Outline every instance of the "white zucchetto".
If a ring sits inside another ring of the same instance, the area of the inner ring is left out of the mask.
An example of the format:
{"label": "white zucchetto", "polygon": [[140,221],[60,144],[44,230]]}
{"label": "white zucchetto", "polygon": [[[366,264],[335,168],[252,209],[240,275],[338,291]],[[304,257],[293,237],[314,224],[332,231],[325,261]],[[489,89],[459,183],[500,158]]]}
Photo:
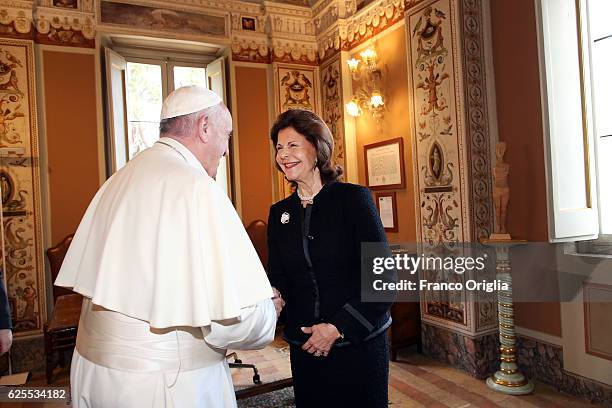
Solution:
{"label": "white zucchetto", "polygon": [[168,95],[164,101],[161,112],[160,119],[161,120],[194,113],[213,106],[223,102],[220,96],[212,91],[200,86],[192,85],[182,87],[177,89]]}

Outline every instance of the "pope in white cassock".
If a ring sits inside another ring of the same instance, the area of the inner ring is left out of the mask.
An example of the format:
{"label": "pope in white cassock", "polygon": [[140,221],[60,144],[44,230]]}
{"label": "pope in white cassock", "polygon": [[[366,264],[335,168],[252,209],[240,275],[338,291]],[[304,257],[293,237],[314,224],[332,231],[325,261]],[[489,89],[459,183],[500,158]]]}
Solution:
{"label": "pope in white cassock", "polygon": [[191,86],[178,89],[167,97],[162,108],[159,141],[138,155],[108,180],[95,195],[78,228],[55,284],[85,295],[71,370],[72,404],[76,407],[236,407],[236,402],[230,372],[225,357],[226,349],[261,349],[273,339],[277,317],[283,301],[275,297],[261,263],[232,204],[214,180],[220,159],[227,151],[232,128],[231,115],[217,95],[201,87]]}

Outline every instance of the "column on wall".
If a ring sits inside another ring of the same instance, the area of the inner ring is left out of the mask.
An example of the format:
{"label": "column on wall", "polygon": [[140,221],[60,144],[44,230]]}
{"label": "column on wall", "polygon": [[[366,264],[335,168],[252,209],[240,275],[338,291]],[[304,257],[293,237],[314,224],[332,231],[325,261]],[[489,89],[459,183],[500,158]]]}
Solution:
{"label": "column on wall", "polygon": [[[492,82],[492,78],[486,78],[485,41],[489,28],[484,26],[483,0],[434,0],[421,2],[408,9],[405,16],[408,47],[408,64],[415,149],[414,161],[417,231],[418,241],[432,245],[472,243],[492,232],[490,141],[494,134],[490,121],[487,81]],[[462,293],[434,293],[426,291],[421,293],[421,309],[423,324],[423,347],[426,353],[443,361],[452,363],[477,376],[484,377],[495,367],[496,347],[497,310],[494,294],[468,292],[464,289]],[[480,277],[466,273],[452,276],[462,282]]]}
{"label": "column on wall", "polygon": [[2,195],[4,273],[14,330],[16,337],[41,333],[46,317],[44,261],[42,257],[42,233],[39,154],[39,138],[37,118],[36,78],[34,53],[33,2],[24,2],[3,9],[4,17],[0,23],[3,33],[0,37],[0,63],[3,68],[0,89],[0,178]]}

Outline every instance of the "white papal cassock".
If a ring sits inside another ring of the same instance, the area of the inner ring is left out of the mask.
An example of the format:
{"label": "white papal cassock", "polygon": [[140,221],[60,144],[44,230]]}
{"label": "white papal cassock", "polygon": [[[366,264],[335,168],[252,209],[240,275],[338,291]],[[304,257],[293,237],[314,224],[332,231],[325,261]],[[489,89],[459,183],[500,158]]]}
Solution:
{"label": "white papal cassock", "polygon": [[55,284],[85,295],[71,372],[73,407],[235,407],[236,403],[228,366],[224,356],[227,348],[238,349],[262,348],[273,339],[276,320],[271,288],[259,259],[231,202],[190,151],[175,139],[161,138],[154,146],[139,154],[102,186],[90,204],[76,232]]}

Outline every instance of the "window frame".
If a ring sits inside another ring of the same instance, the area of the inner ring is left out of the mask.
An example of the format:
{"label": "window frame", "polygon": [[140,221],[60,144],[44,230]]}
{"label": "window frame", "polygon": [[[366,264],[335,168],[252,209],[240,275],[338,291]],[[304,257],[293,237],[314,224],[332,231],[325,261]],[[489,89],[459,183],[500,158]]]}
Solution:
{"label": "window frame", "polygon": [[548,212],[549,242],[573,242],[596,239],[601,233],[598,180],[597,139],[594,134],[594,95],[592,87],[593,76],[591,66],[592,56],[587,0],[535,0],[540,70],[540,78]]}

